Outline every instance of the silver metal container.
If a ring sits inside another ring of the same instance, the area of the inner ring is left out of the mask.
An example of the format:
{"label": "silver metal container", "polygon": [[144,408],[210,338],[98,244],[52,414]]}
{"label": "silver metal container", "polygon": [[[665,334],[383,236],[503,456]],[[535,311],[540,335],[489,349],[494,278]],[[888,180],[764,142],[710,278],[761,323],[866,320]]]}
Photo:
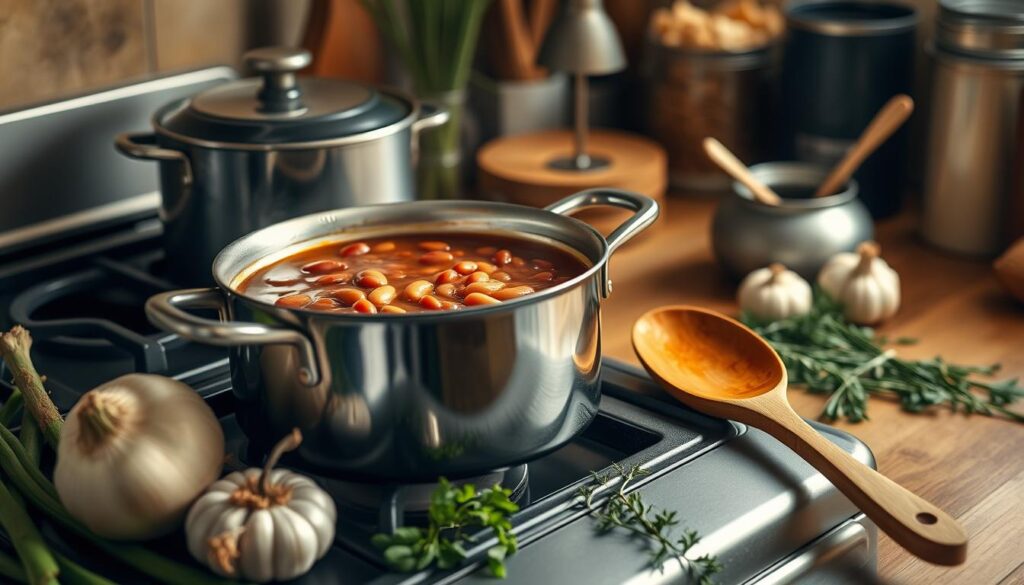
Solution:
{"label": "silver metal container", "polygon": [[757,269],[778,261],[813,282],[822,265],[836,253],[854,250],[858,243],[874,238],[874,225],[866,207],[858,198],[858,185],[853,179],[837,194],[824,197],[810,197],[827,175],[829,170],[802,162],[772,162],[752,166],[750,170],[761,181],[774,189],[783,199],[779,206],[768,206],[755,201],[747,188],[735,182],[732,193],[721,200],[713,219],[712,232],[712,247],[717,260],[724,269],[738,279]]}
{"label": "silver metal container", "polygon": [[446,122],[447,112],[423,106],[403,92],[377,89],[338,80],[296,77],[296,73],[311,62],[307,51],[273,48],[252,51],[246,55],[247,62],[264,76],[227,83],[163,106],[153,116],[154,133],[118,135],[115,145],[122,153],[134,158],[160,161],[161,208],[168,278],[182,285],[210,284],[209,264],[225,245],[251,231],[291,218],[319,211],[377,203],[414,200],[413,143],[419,130]]}
{"label": "silver metal container", "polygon": [[929,136],[926,150],[922,230],[924,238],[938,247],[963,254],[990,256],[1002,251],[1009,239],[1007,217],[1014,180],[1016,154],[1024,147],[1024,135],[1021,131],[1024,89],[1024,10],[1019,2],[1007,0],[941,0],[934,45],[930,48],[932,73]]}
{"label": "silver metal container", "polygon": [[[327,475],[405,481],[470,475],[520,463],[563,445],[586,427],[597,412],[599,395],[601,299],[611,291],[606,266],[611,253],[657,219],[658,207],[652,199],[620,191],[594,190],[574,194],[544,209],[500,203],[465,201],[425,201],[338,210],[294,219],[255,232],[228,245],[212,263],[216,288],[174,291],[152,297],[145,308],[153,324],[191,340],[231,347],[233,389],[239,401],[239,420],[252,441],[262,447],[298,426],[305,437],[297,455],[305,465]],[[584,274],[552,288],[501,305],[440,313],[355,315],[286,309],[243,296],[237,289],[249,274],[273,261],[317,243],[387,234],[441,231],[501,233],[541,239],[582,256],[591,266]],[[595,204],[631,209],[635,214],[605,239],[592,228],[565,215]],[[218,309],[220,322],[191,314],[185,309]]]}

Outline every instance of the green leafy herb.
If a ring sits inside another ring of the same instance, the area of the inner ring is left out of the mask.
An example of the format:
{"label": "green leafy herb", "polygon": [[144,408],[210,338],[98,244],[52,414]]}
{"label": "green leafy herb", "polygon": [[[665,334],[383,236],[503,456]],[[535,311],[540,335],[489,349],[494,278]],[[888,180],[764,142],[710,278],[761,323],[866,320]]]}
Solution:
{"label": "green leafy herb", "polygon": [[[674,558],[688,575],[702,585],[713,584],[712,576],[723,569],[715,556],[703,555],[693,560],[686,555],[700,540],[698,533],[692,530],[684,530],[677,538],[671,533],[680,522],[675,511],[658,510],[654,506],[645,504],[640,493],[636,491],[628,492],[629,485],[649,472],[637,466],[626,469],[614,463],[615,475],[593,473],[594,483],[580,488],[581,505],[597,520],[597,530],[605,532],[618,528],[624,529],[639,537],[646,539],[652,566],[663,570],[665,562]],[[595,500],[610,489],[612,493],[602,502],[597,504]]]}
{"label": "green leafy herb", "polygon": [[393,569],[404,572],[424,569],[432,565],[444,570],[457,566],[468,556],[463,544],[474,540],[471,529],[491,528],[499,542],[487,551],[488,568],[493,576],[503,579],[506,575],[505,558],[517,551],[516,537],[511,531],[510,515],[520,508],[510,500],[511,491],[496,485],[492,488],[479,491],[471,484],[456,486],[442,477],[432,495],[428,513],[429,524],[426,528],[408,526],[399,528],[392,534],[375,534],[372,540],[374,545],[383,551],[384,558]]}
{"label": "green leafy herb", "polygon": [[[1024,396],[1024,389],[1015,378],[997,382],[979,380],[976,375],[989,376],[998,371],[999,366],[967,366],[948,363],[937,357],[931,360],[905,360],[898,357],[894,349],[883,349],[888,340],[875,336],[873,329],[848,323],[842,316],[841,307],[821,291],[816,291],[814,306],[809,314],[770,323],[760,322],[748,315],[741,316],[744,322],[771,343],[786,365],[790,383],[804,386],[810,392],[830,395],[821,416],[830,420],[843,418],[855,422],[868,419],[868,402],[871,395],[883,395],[897,398],[908,412],[922,412],[933,407],[944,406],[956,411],[1002,417],[1024,423],[1024,416],[1006,407]],[[897,338],[892,344],[903,345],[915,343],[915,339]]]}

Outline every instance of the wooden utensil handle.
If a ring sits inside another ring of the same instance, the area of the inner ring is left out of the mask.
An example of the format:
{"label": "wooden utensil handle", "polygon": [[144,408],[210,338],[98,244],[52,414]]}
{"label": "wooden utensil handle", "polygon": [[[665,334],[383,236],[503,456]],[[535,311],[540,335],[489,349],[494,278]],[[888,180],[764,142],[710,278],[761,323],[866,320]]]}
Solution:
{"label": "wooden utensil handle", "polygon": [[862,463],[824,437],[808,424],[786,403],[769,394],[753,399],[760,403],[763,418],[755,425],[777,438],[814,466],[888,535],[913,554],[929,562],[942,565],[956,565],[964,562],[966,556],[967,536],[957,521],[937,507]]}
{"label": "wooden utensil handle", "polygon": [[876,115],[862,133],[856,142],[831,172],[815,193],[816,197],[831,195],[837,192],[849,179],[865,160],[870,155],[904,123],[913,111],[913,100],[905,94],[900,94],[890,99]]}
{"label": "wooden utensil handle", "polygon": [[716,139],[708,137],[703,141],[704,149],[709,158],[728,174],[747,187],[751,192],[756,200],[767,205],[778,206],[781,202],[781,198],[769,187],[757,179],[743,163],[729,150]]}

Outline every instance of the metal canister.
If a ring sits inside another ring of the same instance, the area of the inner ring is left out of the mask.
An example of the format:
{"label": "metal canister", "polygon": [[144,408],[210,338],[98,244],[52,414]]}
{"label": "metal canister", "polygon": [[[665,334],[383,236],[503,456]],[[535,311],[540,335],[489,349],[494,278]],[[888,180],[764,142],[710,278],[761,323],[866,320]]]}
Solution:
{"label": "metal canister", "polygon": [[[915,35],[918,18],[913,6],[898,3],[839,0],[812,1],[792,3],[786,10],[787,30],[782,70],[783,100],[785,121],[784,148],[786,156],[828,167],[833,166],[845,153],[881,107],[896,94],[912,94]],[[908,138],[905,127],[869,157],[855,175],[861,187],[861,198],[875,217],[889,216],[899,210],[905,184]]]}
{"label": "metal canister", "polygon": [[928,143],[926,152],[922,231],[925,238],[938,247],[965,254],[987,256],[996,254],[1008,243],[1014,224],[1006,218],[1016,208],[1013,203],[1017,158],[1024,147],[1024,133],[1021,128],[1024,105],[1024,5],[1018,0],[941,0],[934,42],[930,48],[932,77]]}

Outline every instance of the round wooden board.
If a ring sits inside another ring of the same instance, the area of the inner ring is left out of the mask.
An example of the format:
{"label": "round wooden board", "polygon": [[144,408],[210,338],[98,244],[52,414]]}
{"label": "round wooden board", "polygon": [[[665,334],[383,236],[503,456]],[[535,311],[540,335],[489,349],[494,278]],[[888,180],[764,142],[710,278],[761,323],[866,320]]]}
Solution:
{"label": "round wooden board", "polygon": [[[614,130],[593,130],[588,141],[588,150],[592,156],[607,158],[611,164],[603,169],[587,171],[571,171],[552,169],[548,165],[551,160],[570,156],[573,151],[573,133],[569,130],[554,130],[499,138],[486,144],[478,151],[479,195],[485,199],[542,207],[577,191],[599,187],[607,187],[633,191],[652,197],[663,207],[667,182],[667,157],[661,146],[642,136]],[[613,209],[591,209],[576,215],[606,235],[630,215],[628,211]]]}

